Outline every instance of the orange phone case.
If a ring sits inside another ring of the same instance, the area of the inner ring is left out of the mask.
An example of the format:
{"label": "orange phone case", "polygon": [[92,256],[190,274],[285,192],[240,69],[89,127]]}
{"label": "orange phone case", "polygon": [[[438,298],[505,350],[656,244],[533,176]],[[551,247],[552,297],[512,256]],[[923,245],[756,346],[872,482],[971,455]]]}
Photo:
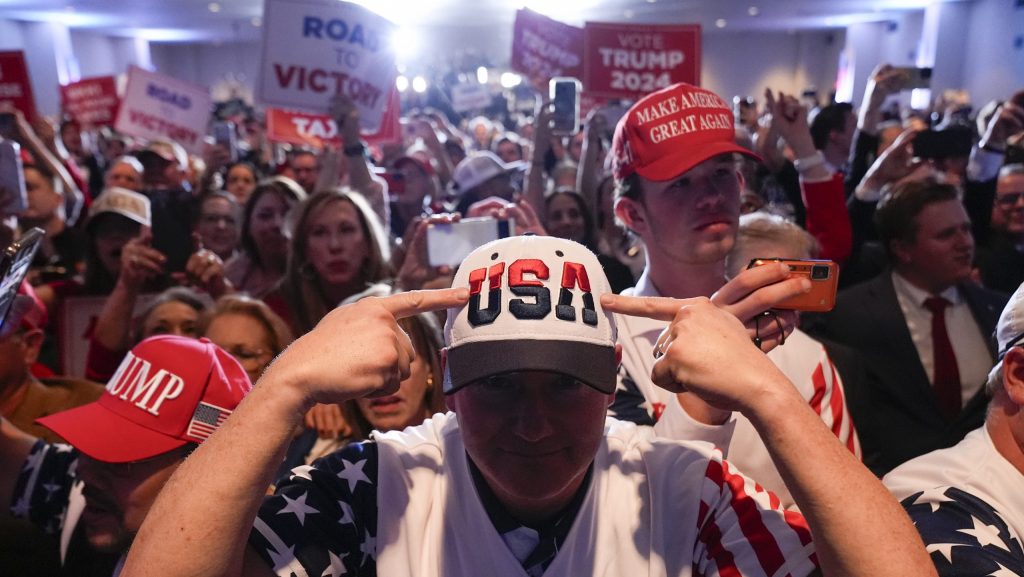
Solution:
{"label": "orange phone case", "polygon": [[839,268],[835,262],[826,260],[810,260],[767,258],[756,258],[751,261],[748,268],[775,262],[780,262],[788,265],[793,274],[807,277],[813,285],[810,292],[787,299],[777,304],[773,308],[815,312],[826,312],[834,308],[838,282]]}

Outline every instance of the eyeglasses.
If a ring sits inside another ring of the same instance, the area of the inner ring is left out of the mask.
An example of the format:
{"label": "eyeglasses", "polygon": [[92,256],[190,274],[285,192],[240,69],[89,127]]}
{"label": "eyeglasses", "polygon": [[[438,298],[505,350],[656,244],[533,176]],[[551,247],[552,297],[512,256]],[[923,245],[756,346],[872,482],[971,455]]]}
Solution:
{"label": "eyeglasses", "polygon": [[1024,192],[1019,192],[1017,193],[1012,193],[1000,196],[997,197],[995,201],[1000,207],[1007,208],[1017,205],[1021,198],[1024,197]]}

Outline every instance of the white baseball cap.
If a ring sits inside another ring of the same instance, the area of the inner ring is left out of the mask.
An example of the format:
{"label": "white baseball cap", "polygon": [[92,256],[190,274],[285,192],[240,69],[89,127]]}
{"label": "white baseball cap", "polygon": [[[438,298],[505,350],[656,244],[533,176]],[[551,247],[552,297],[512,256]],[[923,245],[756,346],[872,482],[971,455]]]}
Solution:
{"label": "white baseball cap", "polygon": [[497,240],[481,246],[464,259],[451,286],[470,288],[470,299],[467,305],[449,311],[444,333],[447,352],[444,377],[444,393],[449,393],[482,378],[510,371],[547,371],[569,375],[604,393],[613,393],[616,385],[616,328],[612,313],[604,311],[600,303],[600,295],[611,291],[608,281],[594,253],[581,244],[553,237],[526,235]]}
{"label": "white baseball cap", "polygon": [[998,352],[997,363],[992,370],[993,374],[1002,367],[1003,359],[1008,351],[1015,346],[1020,345],[1024,339],[1024,283],[1012,295],[1003,310],[998,321],[995,332],[998,345]]}
{"label": "white baseball cap", "polygon": [[526,163],[522,161],[518,161],[510,163],[505,163],[493,153],[488,151],[473,152],[461,161],[455,168],[452,176],[453,186],[457,194],[463,195],[490,179],[502,174],[525,169]]}

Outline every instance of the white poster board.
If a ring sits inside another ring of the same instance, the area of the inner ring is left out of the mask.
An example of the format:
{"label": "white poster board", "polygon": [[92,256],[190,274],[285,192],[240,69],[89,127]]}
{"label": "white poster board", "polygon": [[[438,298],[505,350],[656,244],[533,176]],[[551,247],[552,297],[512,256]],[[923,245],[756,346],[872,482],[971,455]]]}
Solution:
{"label": "white poster board", "polygon": [[452,87],[452,106],[455,111],[461,113],[488,108],[492,103],[492,96],[488,87],[478,83],[470,83],[457,84]]}
{"label": "white poster board", "polygon": [[[84,377],[90,338],[99,315],[108,296],[98,296],[96,297],[71,297],[64,300],[59,327],[60,355],[63,372],[65,376]],[[147,294],[138,296],[132,315],[133,319],[156,298],[157,294]]]}
{"label": "white poster board", "polygon": [[359,5],[337,0],[266,0],[263,21],[263,50],[257,92],[258,99],[267,106],[321,113],[327,112],[330,97],[338,93],[348,96],[359,109],[362,127],[367,133],[378,130],[397,73],[391,39],[397,28],[393,23]]}
{"label": "white poster board", "polygon": [[115,123],[115,130],[122,133],[148,139],[175,140],[191,153],[201,154],[203,146],[203,139],[212,109],[212,101],[208,89],[164,75],[133,66],[129,71],[125,95]]}

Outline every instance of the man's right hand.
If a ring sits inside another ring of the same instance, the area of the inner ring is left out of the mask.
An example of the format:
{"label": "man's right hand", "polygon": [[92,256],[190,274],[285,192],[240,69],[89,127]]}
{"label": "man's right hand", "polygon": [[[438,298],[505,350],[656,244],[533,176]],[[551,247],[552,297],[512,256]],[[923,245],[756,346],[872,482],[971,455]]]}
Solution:
{"label": "man's right hand", "polygon": [[124,287],[138,292],[147,280],[163,274],[166,257],[159,251],[151,246],[153,237],[150,227],[143,226],[137,237],[130,240],[123,246],[120,257],[121,267],[118,280]]}
{"label": "man's right hand", "polygon": [[333,310],[321,320],[314,329],[297,340],[268,367],[260,381],[286,387],[299,397],[303,413],[315,403],[338,403],[353,398],[387,396],[396,392],[401,381],[408,377],[415,354],[410,337],[397,325],[397,320],[421,313],[441,310],[464,305],[469,299],[468,288],[451,288],[438,290],[404,292],[384,297],[369,297]]}

